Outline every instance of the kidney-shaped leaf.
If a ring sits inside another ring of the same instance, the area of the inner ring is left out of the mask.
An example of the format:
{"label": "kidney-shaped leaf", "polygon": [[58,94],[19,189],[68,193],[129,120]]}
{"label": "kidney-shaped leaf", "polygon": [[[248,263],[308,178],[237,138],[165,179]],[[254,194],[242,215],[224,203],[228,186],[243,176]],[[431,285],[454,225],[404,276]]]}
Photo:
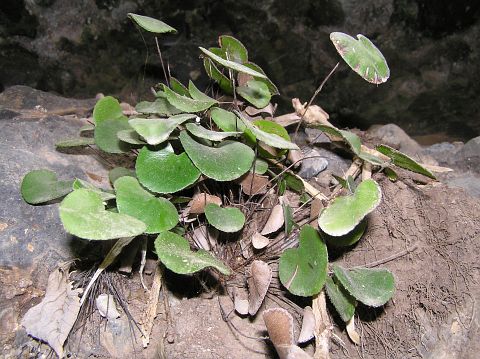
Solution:
{"label": "kidney-shaped leaf", "polygon": [[127,130],[131,130],[131,128],[126,117],[115,119],[107,119],[102,121],[96,125],[94,132],[95,144],[102,150],[109,153],[121,153],[128,152],[131,148],[129,144],[122,141],[118,138],[118,133]]}
{"label": "kidney-shaped leaf", "polygon": [[343,196],[338,197],[320,214],[318,222],[321,229],[327,234],[333,236],[342,236],[352,231],[366,215],[373,211],[379,204],[381,200],[381,190],[378,184],[371,179],[360,182],[353,195]]}
{"label": "kidney-shaped leaf", "polygon": [[169,116],[178,114],[182,112],[182,111],[178,109],[169,103],[166,98],[161,97],[152,102],[146,101],[139,102],[136,106],[135,109],[137,112],[145,114],[151,114],[164,115]]}
{"label": "kidney-shaped leaf", "polygon": [[139,219],[147,225],[146,233],[158,233],[172,229],[178,222],[178,214],[174,205],[166,199],[160,197],[158,198],[143,189],[134,177],[125,176],[118,179],[114,184],[117,197],[117,206],[119,213],[123,213]]}
{"label": "kidney-shaped leaf", "polygon": [[132,13],[128,13],[128,17],[129,17],[142,28],[147,31],[158,34],[171,32],[176,33],[177,31],[176,29],[159,20],[149,17]]}
{"label": "kidney-shaped leaf", "polygon": [[249,68],[243,65],[233,61],[226,60],[210,51],[202,47],[199,47],[202,52],[214,61],[232,70],[233,70],[247,74],[252,76],[261,78],[265,78],[267,77],[263,74],[259,72]]}
{"label": "kidney-shaped leaf", "polygon": [[390,75],[390,71],[386,61],[383,55],[377,47],[367,38],[361,34],[357,35],[357,39],[340,32],[334,32],[330,34],[330,38],[338,52],[347,64],[357,73],[368,82],[376,84],[380,84],[386,82]]}
{"label": "kidney-shaped leaf", "polygon": [[233,137],[242,134],[242,132],[220,132],[208,130],[201,126],[196,124],[191,123],[187,123],[186,126],[187,130],[195,136],[199,138],[207,139],[213,141],[221,141],[229,137]]}
{"label": "kidney-shaped leaf", "polygon": [[56,174],[50,170],[43,169],[39,170],[34,170],[25,175],[21,184],[21,193],[24,200],[30,204],[38,204],[50,201],[64,196],[72,191],[72,185],[74,181],[58,181]]}
{"label": "kidney-shaped leaf", "polygon": [[246,128],[242,121],[232,112],[216,107],[211,110],[211,117],[215,124],[222,130],[226,132],[234,132],[241,131],[243,132]]}
{"label": "kidney-shaped leaf", "polygon": [[284,251],[280,258],[279,265],[279,278],[282,283],[292,294],[302,296],[311,296],[320,292],[325,282],[327,274],[328,255],[326,246],[320,237],[318,233],[313,227],[307,225],[302,228],[299,237],[299,244],[298,248],[291,248]]}
{"label": "kidney-shaped leaf", "polygon": [[227,208],[223,208],[214,203],[210,203],[205,206],[205,214],[208,222],[214,227],[223,232],[227,232],[231,233],[236,232],[243,228],[245,221],[245,217],[243,213],[238,209],[233,207]]}
{"label": "kidney-shaped leaf", "polygon": [[157,151],[152,151],[145,147],[140,150],[136,162],[136,171],[139,181],[147,188],[152,191],[159,193],[174,193],[183,189],[194,183],[200,177],[200,172],[193,164],[185,152],[179,155],[174,154],[170,146]]}
{"label": "kidney-shaped leaf", "polygon": [[267,85],[263,82],[256,80],[249,80],[245,86],[239,86],[237,89],[238,94],[249,102],[257,108],[264,108],[269,104],[271,97],[270,91]]}
{"label": "kidney-shaped leaf", "polygon": [[354,298],[340,285],[334,282],[333,278],[327,277],[325,285],[327,295],[338,313],[344,322],[348,322],[353,316],[355,311],[356,302]]}
{"label": "kidney-shaped leaf", "polygon": [[226,141],[222,143],[217,147],[211,147],[205,146],[195,141],[183,130],[180,134],[180,140],[184,149],[197,168],[205,175],[218,181],[230,181],[239,178],[251,168],[255,155],[251,148],[239,142]]}
{"label": "kidney-shaped leaf", "polygon": [[363,235],[367,227],[367,221],[368,220],[364,219],[350,232],[342,236],[331,236],[325,233],[322,233],[322,238],[324,238],[326,242],[329,246],[336,247],[346,247],[351,246],[359,241]]}
{"label": "kidney-shaped leaf", "polygon": [[376,147],[376,150],[389,157],[396,166],[418,173],[433,179],[436,179],[434,175],[429,171],[405,154],[386,145],[380,145]]}
{"label": "kidney-shaped leaf", "polygon": [[180,95],[170,89],[164,85],[164,90],[167,99],[170,104],[175,107],[185,112],[191,113],[204,111],[212,106],[218,102],[212,98],[200,100],[195,99]]}
{"label": "kidney-shaped leaf", "polygon": [[231,273],[231,269],[207,251],[201,249],[195,252],[191,251],[188,241],[184,238],[172,232],[163,232],[155,239],[155,249],[158,256],[161,261],[167,268],[176,273],[181,274],[188,274],[197,272],[208,267],[213,267],[223,274],[228,275]]}
{"label": "kidney-shaped leaf", "polygon": [[128,215],[106,211],[100,195],[98,193],[85,189],[78,189],[69,194],[61,203],[59,208],[61,220],[66,231],[71,234],[85,239],[96,240],[106,240],[125,237],[133,237],[142,234],[146,229],[146,225],[141,221]]}
{"label": "kidney-shaped leaf", "polygon": [[179,114],[166,119],[160,119],[158,118],[154,119],[134,118],[129,120],[129,124],[134,128],[136,132],[140,135],[151,145],[157,145],[167,140],[169,136],[175,129],[179,125],[188,120],[196,117],[195,115],[189,114]]}
{"label": "kidney-shaped leaf", "polygon": [[106,96],[98,100],[94,108],[93,113],[93,117],[97,126],[100,123],[105,120],[112,119],[118,119],[123,117],[122,109],[117,99],[110,96]]}
{"label": "kidney-shaped leaf", "polygon": [[386,269],[358,268],[350,269],[346,269],[340,266],[336,265],[333,268],[335,277],[351,295],[359,301],[368,306],[377,307],[384,305],[393,295],[395,291],[395,285],[394,278],[391,272]]}

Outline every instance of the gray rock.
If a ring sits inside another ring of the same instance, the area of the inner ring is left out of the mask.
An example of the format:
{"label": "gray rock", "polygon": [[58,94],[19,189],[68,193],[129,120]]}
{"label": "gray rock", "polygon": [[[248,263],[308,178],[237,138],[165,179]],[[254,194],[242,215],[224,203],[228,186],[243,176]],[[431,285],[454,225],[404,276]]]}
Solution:
{"label": "gray rock", "polygon": [[307,136],[307,141],[312,145],[318,144],[329,143],[331,142],[329,138],[326,136],[324,132],[318,129],[312,128],[305,128],[305,133]]}
{"label": "gray rock", "polygon": [[446,184],[451,187],[456,187],[463,188],[470,195],[474,197],[480,198],[480,178],[477,176],[467,174],[461,176],[450,179],[446,181]]}
{"label": "gray rock", "polygon": [[459,164],[458,157],[457,155],[464,145],[462,142],[456,142],[452,143],[446,142],[442,142],[423,148],[423,153],[433,158],[437,161],[440,166],[447,166],[451,167]]}
{"label": "gray rock", "polygon": [[465,167],[470,170],[480,173],[480,136],[469,140],[458,153],[458,156],[463,159]]}
{"label": "gray rock", "polygon": [[[300,171],[298,173],[299,176],[305,179],[310,179],[314,177],[327,168],[328,162],[326,158],[322,157],[318,151],[314,149],[307,148],[303,150],[304,155],[304,159],[302,162]],[[307,158],[309,157],[315,157],[313,158]]]}

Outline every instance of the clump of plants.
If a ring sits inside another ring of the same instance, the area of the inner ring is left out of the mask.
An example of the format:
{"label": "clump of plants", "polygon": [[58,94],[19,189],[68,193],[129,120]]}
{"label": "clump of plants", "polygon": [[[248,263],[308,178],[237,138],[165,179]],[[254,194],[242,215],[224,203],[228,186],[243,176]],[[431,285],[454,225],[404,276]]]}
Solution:
{"label": "clump of plants", "polygon": [[[111,168],[109,178],[112,188],[99,188],[81,179],[59,180],[53,171],[41,169],[26,174],[21,185],[22,196],[29,204],[42,204],[64,197],[59,206],[59,215],[66,231],[82,240],[97,241],[117,241],[100,270],[104,270],[128,243],[143,238],[153,241],[160,265],[175,273],[189,275],[206,269],[217,272],[220,284],[226,287],[239,314],[255,316],[268,292],[280,296],[287,291],[296,296],[313,298],[312,307],[304,310],[304,328],[298,341],[294,339],[290,314],[283,309],[265,311],[264,318],[272,341],[281,357],[286,359],[290,354],[307,355],[295,344],[316,338],[318,347],[324,334],[314,327],[308,328],[308,318],[317,318],[325,308],[324,292],[346,325],[350,338],[358,343],[353,320],[357,302],[372,307],[381,307],[391,299],[395,292],[394,276],[386,269],[361,267],[347,268],[328,262],[328,248],[349,248],[361,239],[367,228],[368,216],[381,202],[383,192],[371,173],[382,172],[393,181],[397,180],[396,166],[434,178],[431,172],[404,154],[385,145],[369,148],[352,132],[336,128],[310,104],[293,103],[300,123],[320,129],[333,141],[348,150],[353,158],[352,168],[345,174],[336,176],[338,184],[328,198],[296,175],[294,170],[302,160],[297,146],[283,126],[277,122],[271,98],[280,92],[261,68],[250,60],[250,54],[242,43],[232,36],[221,35],[217,47],[200,48],[204,69],[212,81],[209,91],[201,91],[191,80],[186,85],[165,72],[165,82],[154,89],[155,100],[137,103],[134,114],[125,115],[118,100],[110,96],[100,99],[95,105],[91,123],[80,130],[79,137],[58,142],[58,148],[92,146],[113,156],[135,156],[135,168]],[[335,31],[330,37],[340,56],[358,74],[367,81],[378,85],[388,80],[390,74],[386,60],[370,40],[360,34],[355,38]],[[156,36],[177,30],[158,20],[135,14],[128,14],[137,26]],[[248,293],[248,299],[237,298],[229,289],[240,283]],[[293,208],[285,195],[287,190],[297,193],[301,206]],[[277,268],[282,290],[270,289],[273,273]],[[290,333],[286,341],[275,336],[277,330]],[[317,205],[314,220],[310,218],[313,202]],[[88,294],[88,286],[84,291],[82,301]]]}

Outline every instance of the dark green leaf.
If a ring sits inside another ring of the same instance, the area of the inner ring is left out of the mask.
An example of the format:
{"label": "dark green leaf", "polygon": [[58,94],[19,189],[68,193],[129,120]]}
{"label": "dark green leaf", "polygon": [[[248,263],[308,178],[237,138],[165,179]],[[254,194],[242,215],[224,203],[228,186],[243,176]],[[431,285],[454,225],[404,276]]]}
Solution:
{"label": "dark green leaf", "polygon": [[205,214],[208,222],[214,227],[221,231],[230,233],[237,232],[242,229],[245,223],[245,217],[243,213],[238,209],[234,207],[223,208],[213,203],[208,203],[205,207]]}
{"label": "dark green leaf", "polygon": [[266,78],[267,77],[263,74],[233,61],[226,60],[221,57],[216,55],[210,51],[200,46],[200,50],[206,55],[214,61],[230,69],[250,75],[256,77],[262,78]]}
{"label": "dark green leaf", "polygon": [[248,52],[244,45],[240,41],[233,37],[228,35],[223,35],[219,37],[219,43],[221,47],[225,52],[228,60],[236,62],[242,64],[248,61]]}
{"label": "dark green leaf", "polygon": [[340,316],[344,322],[348,322],[353,316],[355,311],[356,303],[355,299],[340,285],[335,282],[332,278],[328,277],[327,278],[325,283],[326,293],[331,302]]}
{"label": "dark green leaf", "polygon": [[226,132],[234,132],[241,131],[243,132],[246,128],[242,121],[232,112],[216,107],[211,110],[211,117],[215,124],[222,130]]}
{"label": "dark green leaf", "polygon": [[255,80],[249,80],[245,86],[241,86],[237,87],[237,93],[246,100],[257,108],[264,108],[269,104],[271,97],[270,91],[267,85],[263,82]]}
{"label": "dark green leaf", "polygon": [[208,58],[204,58],[204,67],[208,76],[215,81],[218,85],[225,93],[230,95],[233,94],[233,88],[232,81],[219,70],[212,60]]}
{"label": "dark green leaf", "polygon": [[334,247],[347,247],[352,245],[358,242],[364,234],[367,227],[367,222],[365,218],[350,232],[342,236],[331,236],[325,233],[322,233],[322,236],[325,240],[328,245]]}
{"label": "dark green leaf", "polygon": [[376,150],[387,156],[391,159],[393,164],[397,166],[423,175],[433,179],[437,178],[429,171],[405,154],[386,145],[380,145],[376,147]]}
{"label": "dark green leaf", "polygon": [[80,138],[68,139],[58,142],[54,145],[58,148],[62,148],[77,147],[91,145],[95,144],[95,140],[93,138],[85,137],[78,137]]}
{"label": "dark green leaf", "polygon": [[134,171],[123,167],[116,167],[109,171],[108,177],[111,184],[114,185],[115,181],[119,178],[125,176],[136,177]]}
{"label": "dark green leaf", "polygon": [[170,77],[170,82],[169,80],[170,86],[170,88],[175,92],[180,95],[189,97],[190,95],[189,91],[179,80],[174,77]]}

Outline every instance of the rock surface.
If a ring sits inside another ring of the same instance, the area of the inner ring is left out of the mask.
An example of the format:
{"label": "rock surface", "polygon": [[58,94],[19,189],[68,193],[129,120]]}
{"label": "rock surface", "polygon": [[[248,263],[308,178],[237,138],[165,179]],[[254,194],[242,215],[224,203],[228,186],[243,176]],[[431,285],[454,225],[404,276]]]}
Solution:
{"label": "rock surface", "polygon": [[96,92],[121,93],[127,101],[140,90],[148,93],[149,86],[162,80],[163,76],[152,36],[145,34],[150,56],[144,68],[147,51],[139,33],[126,17],[127,12],[135,12],[160,18],[178,29],[178,36],[167,35],[160,38],[164,57],[168,60],[172,74],[184,81],[189,77],[206,86],[197,46],[214,46],[218,34],[233,34],[243,41],[250,51],[250,57],[261,66],[279,87],[282,96],[275,100],[288,109],[290,97],[299,97],[305,102],[339,58],[329,40],[330,31],[342,31],[354,35],[360,33],[370,37],[386,56],[391,69],[391,80],[378,87],[368,84],[342,64],[317,99],[335,122],[344,126],[366,128],[375,123],[396,123],[410,134],[419,135],[435,132],[464,141],[480,134],[479,108],[480,78],[480,47],[476,46],[480,33],[480,2],[471,0],[447,1],[389,0],[355,2],[343,0],[302,1],[280,0],[253,3],[245,0],[207,1],[101,0],[54,1],[50,0],[3,0],[0,6],[0,87],[23,84],[68,95],[94,96]]}

